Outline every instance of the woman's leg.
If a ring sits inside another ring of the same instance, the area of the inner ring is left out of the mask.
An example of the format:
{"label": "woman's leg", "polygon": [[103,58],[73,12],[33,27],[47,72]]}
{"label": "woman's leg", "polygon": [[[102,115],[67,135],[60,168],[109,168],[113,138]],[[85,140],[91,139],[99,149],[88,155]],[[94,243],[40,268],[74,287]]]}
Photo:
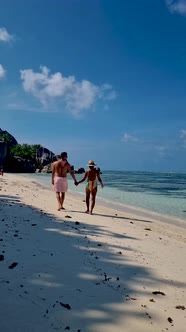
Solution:
{"label": "woman's leg", "polygon": [[97,187],[93,189],[91,193],[91,207],[90,214],[92,214],[95,204],[96,197],[97,191]]}
{"label": "woman's leg", "polygon": [[87,210],[84,212],[89,213],[89,207],[90,195],[90,191],[86,186],[86,202]]}

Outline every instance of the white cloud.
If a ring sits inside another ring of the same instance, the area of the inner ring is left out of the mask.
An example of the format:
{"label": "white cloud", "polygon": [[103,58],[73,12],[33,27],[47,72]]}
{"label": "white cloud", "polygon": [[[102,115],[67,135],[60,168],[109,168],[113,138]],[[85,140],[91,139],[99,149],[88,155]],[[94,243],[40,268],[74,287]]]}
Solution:
{"label": "white cloud", "polygon": [[75,114],[79,114],[81,111],[90,109],[98,100],[106,100],[108,102],[116,98],[116,94],[111,85],[107,84],[104,84],[100,86],[95,85],[87,80],[77,81],[75,77],[73,76],[64,77],[60,72],[54,74],[50,74],[50,70],[46,67],[42,66],[40,72],[35,72],[31,69],[20,70],[21,79],[23,82],[23,87],[26,92],[30,92],[33,96],[37,98],[44,107],[47,107],[51,100],[59,100],[64,102],[66,109]]}
{"label": "white cloud", "polygon": [[6,72],[2,65],[0,63],[0,79],[5,77],[6,73]]}
{"label": "white cloud", "polygon": [[7,30],[6,28],[0,28],[0,42],[8,42],[14,39],[13,35],[10,35]]}
{"label": "white cloud", "polygon": [[155,149],[160,153],[164,154],[167,149],[167,147],[162,145],[158,145],[160,146],[155,146]]}
{"label": "white cloud", "polygon": [[170,146],[166,145],[156,145],[158,146],[154,146],[154,148],[157,153],[158,157],[163,158],[171,157],[172,155]]}
{"label": "white cloud", "polygon": [[186,130],[182,129],[180,132],[180,138],[182,139],[186,139]]}
{"label": "white cloud", "polygon": [[76,82],[69,93],[67,93],[66,97],[66,101],[67,107],[70,111],[70,109],[75,110],[78,112],[84,109],[88,109],[93,106],[96,100],[98,94],[99,88],[90,82],[86,80],[81,81],[83,82]]}
{"label": "white cloud", "polygon": [[169,9],[171,13],[177,13],[181,15],[186,15],[186,0],[165,0],[166,3],[168,8]]}
{"label": "white cloud", "polygon": [[128,134],[129,133],[124,133],[122,139],[121,138],[122,142],[126,143],[133,142],[137,142],[140,140],[136,137]]}
{"label": "white cloud", "polygon": [[184,149],[186,148],[186,130],[184,129],[183,128],[180,132],[180,134],[181,144]]}
{"label": "white cloud", "polygon": [[37,107],[34,108],[27,104],[21,101],[19,103],[19,101],[17,102],[12,102],[6,103],[6,104],[3,108],[7,109],[5,110],[18,111],[16,110],[20,111],[24,111],[37,112],[42,112],[40,111],[42,110]]}
{"label": "white cloud", "polygon": [[110,84],[104,84],[100,87],[99,92],[99,97],[104,99],[107,100],[112,100],[116,99],[117,95],[116,92],[115,92]]}

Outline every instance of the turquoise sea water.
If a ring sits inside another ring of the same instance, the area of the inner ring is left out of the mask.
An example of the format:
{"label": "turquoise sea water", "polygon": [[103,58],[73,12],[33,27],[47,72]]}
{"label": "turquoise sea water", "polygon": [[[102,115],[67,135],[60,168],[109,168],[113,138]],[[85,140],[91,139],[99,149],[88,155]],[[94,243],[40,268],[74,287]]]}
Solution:
{"label": "turquoise sea water", "polygon": [[[121,207],[127,205],[155,212],[161,214],[175,217],[185,221],[186,217],[186,174],[171,173],[137,172],[115,171],[103,171],[101,175],[104,185],[103,190],[99,185],[97,199],[106,203],[114,203]],[[51,180],[51,174],[27,174],[27,176],[47,187],[52,189]],[[75,187],[71,175],[68,175],[69,190],[83,194],[85,190],[85,182]],[[83,175],[76,174],[76,178],[81,179]]]}

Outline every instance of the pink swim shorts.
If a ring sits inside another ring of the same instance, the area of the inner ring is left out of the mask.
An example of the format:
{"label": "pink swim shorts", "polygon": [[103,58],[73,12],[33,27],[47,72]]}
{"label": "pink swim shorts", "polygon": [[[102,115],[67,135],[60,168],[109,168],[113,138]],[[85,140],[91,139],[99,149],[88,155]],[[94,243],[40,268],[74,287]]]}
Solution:
{"label": "pink swim shorts", "polygon": [[68,188],[67,178],[65,177],[61,177],[55,176],[54,179],[54,191],[57,192],[67,192]]}

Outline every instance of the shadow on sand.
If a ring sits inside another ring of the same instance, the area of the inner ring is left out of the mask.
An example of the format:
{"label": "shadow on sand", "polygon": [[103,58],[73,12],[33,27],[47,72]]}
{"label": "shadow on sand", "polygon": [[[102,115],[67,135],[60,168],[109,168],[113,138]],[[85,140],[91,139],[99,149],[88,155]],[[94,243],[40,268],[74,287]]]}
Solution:
{"label": "shadow on sand", "polygon": [[[140,254],[132,251],[132,241],[140,240],[126,235],[122,235],[123,240],[121,246],[121,234],[114,233],[101,226],[87,224],[73,219],[73,214],[71,220],[65,220],[63,214],[58,218],[51,214],[45,213],[41,210],[22,204],[19,197],[0,195],[0,254],[4,254],[4,259],[0,264],[1,271],[0,280],[0,303],[1,313],[0,330],[4,332],[13,331],[30,331],[35,332],[42,331],[65,330],[88,332],[101,331],[102,325],[106,332],[106,326],[115,326],[120,319],[145,319],[145,309],[141,311],[140,295],[145,295],[149,300],[153,294],[147,289],[154,290],[153,286],[157,280],[148,267],[135,265],[124,255],[128,250],[135,255]],[[109,244],[103,240],[111,237],[115,238],[114,244]],[[19,263],[13,270],[9,268],[13,262]],[[132,306],[137,300],[140,311]],[[141,286],[136,295],[136,285]],[[103,217],[112,217],[107,214]],[[131,306],[127,305],[130,300]],[[142,221],[137,219],[133,221]]]}
{"label": "shadow on sand", "polygon": [[[98,216],[104,217],[108,218],[109,217],[113,219],[118,219],[125,220],[134,221],[141,222],[152,223],[154,222],[150,220],[140,219],[133,218],[129,217],[131,218],[120,216],[119,215],[119,214],[112,215],[106,214],[93,213],[93,215]],[[67,210],[70,212],[84,213],[82,214],[86,213],[85,212],[74,210]]]}

